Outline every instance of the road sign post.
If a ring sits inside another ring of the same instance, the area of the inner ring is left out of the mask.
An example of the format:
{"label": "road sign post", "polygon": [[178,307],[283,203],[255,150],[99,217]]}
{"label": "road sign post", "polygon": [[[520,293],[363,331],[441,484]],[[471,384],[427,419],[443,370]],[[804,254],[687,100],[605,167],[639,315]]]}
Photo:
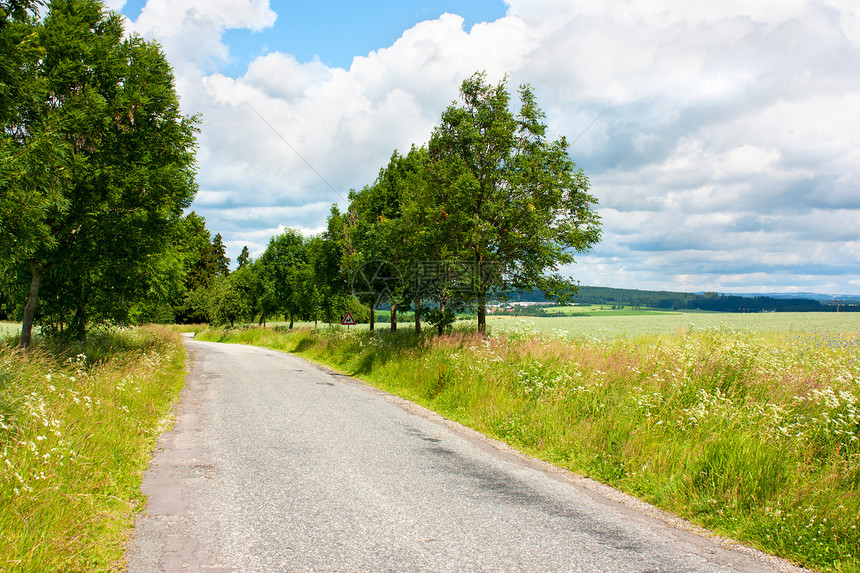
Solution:
{"label": "road sign post", "polygon": [[347,312],[343,318],[341,322],[341,325],[346,325],[349,332],[349,328],[351,325],[355,325],[357,324],[350,312]]}

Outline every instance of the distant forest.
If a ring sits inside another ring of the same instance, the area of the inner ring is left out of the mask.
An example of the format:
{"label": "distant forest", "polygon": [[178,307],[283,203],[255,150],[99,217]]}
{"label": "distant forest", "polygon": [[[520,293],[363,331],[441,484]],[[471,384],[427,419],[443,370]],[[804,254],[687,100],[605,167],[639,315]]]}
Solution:
{"label": "distant forest", "polygon": [[[724,295],[714,292],[700,294],[665,291],[655,291],[581,286],[574,298],[575,304],[590,305],[603,305],[656,308],[670,310],[700,310],[726,312],[837,312],[860,312],[860,297],[844,301],[828,300],[817,300],[809,298],[778,298],[770,296],[750,296]],[[527,293],[515,293],[508,296],[511,301],[532,302],[545,302],[540,290]]]}

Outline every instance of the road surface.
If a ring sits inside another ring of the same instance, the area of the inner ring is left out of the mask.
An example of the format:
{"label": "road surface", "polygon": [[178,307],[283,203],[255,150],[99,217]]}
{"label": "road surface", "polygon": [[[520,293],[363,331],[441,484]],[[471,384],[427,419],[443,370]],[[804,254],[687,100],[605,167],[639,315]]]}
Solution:
{"label": "road surface", "polygon": [[163,436],[142,485],[148,500],[145,515],[139,520],[128,555],[130,572],[191,571],[221,572],[306,571],[505,571],[652,572],[801,571],[750,550],[731,549],[721,540],[699,536],[682,522],[601,485],[523,457],[501,445],[405,401],[387,395],[344,376],[328,372],[297,357],[262,348],[188,341],[194,362],[177,413],[176,427]]}

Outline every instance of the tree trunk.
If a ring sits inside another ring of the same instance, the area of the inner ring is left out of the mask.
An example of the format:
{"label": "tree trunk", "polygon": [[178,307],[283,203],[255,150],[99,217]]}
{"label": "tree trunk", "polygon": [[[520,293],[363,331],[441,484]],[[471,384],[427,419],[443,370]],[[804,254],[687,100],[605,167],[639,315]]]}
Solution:
{"label": "tree trunk", "polygon": [[478,333],[485,335],[486,333],[486,297],[483,293],[478,298],[477,317],[478,324],[477,327]]}
{"label": "tree trunk", "polygon": [[45,271],[44,267],[31,263],[31,281],[28,299],[24,311],[20,344],[21,348],[26,349],[30,347],[32,336],[32,328],[34,320],[35,309],[37,304],[40,282]]}
{"label": "tree trunk", "polygon": [[258,326],[266,327],[266,313],[262,312],[260,316],[260,318]]}
{"label": "tree trunk", "polygon": [[440,306],[440,312],[438,328],[438,335],[441,336],[444,334],[444,327],[445,319],[444,321],[445,313],[445,303],[441,301]]}
{"label": "tree trunk", "polygon": [[373,305],[371,305],[370,307],[369,330],[372,335],[375,331],[375,309]]}
{"label": "tree trunk", "polygon": [[414,301],[415,321],[415,334],[420,336],[421,332],[421,323],[420,298],[416,298]]}
{"label": "tree trunk", "polygon": [[68,328],[69,335],[73,340],[84,342],[86,338],[88,315],[83,305],[79,305],[72,318]]}
{"label": "tree trunk", "polygon": [[396,303],[392,303],[391,307],[390,324],[390,330],[392,333],[397,331],[397,307]]}
{"label": "tree trunk", "polygon": [[292,330],[294,326],[294,317],[292,311],[290,311],[290,320],[289,329]]}

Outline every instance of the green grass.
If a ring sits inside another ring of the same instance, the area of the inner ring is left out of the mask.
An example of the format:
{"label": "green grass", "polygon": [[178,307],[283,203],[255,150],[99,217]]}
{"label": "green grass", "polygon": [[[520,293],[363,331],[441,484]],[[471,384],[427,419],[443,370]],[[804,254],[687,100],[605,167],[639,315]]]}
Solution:
{"label": "green grass", "polygon": [[10,345],[0,345],[0,571],[123,571],[123,558],[126,540],[145,501],[138,487],[157,438],[170,425],[170,409],[184,382],[185,353],[177,334],[164,328],[148,328],[92,335],[86,345],[53,347],[43,342],[26,355]]}
{"label": "green grass", "polygon": [[[443,337],[415,337],[405,330],[397,334],[333,331],[283,333],[264,329],[200,332],[200,338],[257,344],[298,353],[364,379],[376,386],[415,401],[536,456],[621,489],[718,532],[812,568],[840,572],[860,571],[858,521],[860,498],[860,338],[855,322],[830,314],[818,316],[700,315],[712,324],[690,328],[688,323],[639,323],[644,317],[619,317],[630,324],[612,331],[558,337],[552,333],[559,319],[535,319],[530,322],[551,321],[544,334],[515,320],[486,340],[466,331]],[[738,329],[721,326],[720,320],[731,321]],[[647,330],[641,337],[629,333]]]}

